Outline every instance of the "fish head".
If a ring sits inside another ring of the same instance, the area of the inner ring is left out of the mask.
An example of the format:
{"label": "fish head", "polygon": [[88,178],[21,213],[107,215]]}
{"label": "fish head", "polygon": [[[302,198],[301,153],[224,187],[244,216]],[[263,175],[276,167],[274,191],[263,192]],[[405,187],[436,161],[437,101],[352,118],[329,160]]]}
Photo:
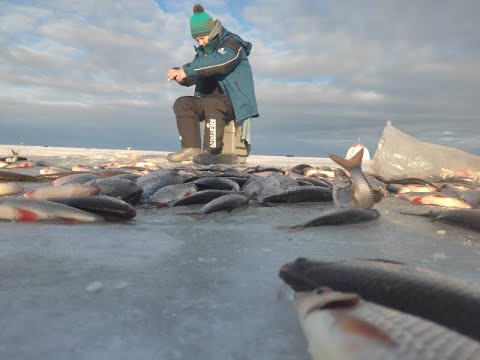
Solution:
{"label": "fish head", "polygon": [[317,268],[323,264],[329,264],[326,262],[316,261],[314,262],[306,258],[297,258],[295,261],[287,263],[282,266],[279,271],[279,276],[283,281],[289,285],[296,291],[310,291],[317,288],[324,286],[324,284],[320,284],[311,279],[309,275],[313,267]]}
{"label": "fish head", "polygon": [[336,168],[334,171],[334,179],[333,184],[341,188],[345,188],[348,187],[352,185],[352,181],[346,171],[340,168]]}

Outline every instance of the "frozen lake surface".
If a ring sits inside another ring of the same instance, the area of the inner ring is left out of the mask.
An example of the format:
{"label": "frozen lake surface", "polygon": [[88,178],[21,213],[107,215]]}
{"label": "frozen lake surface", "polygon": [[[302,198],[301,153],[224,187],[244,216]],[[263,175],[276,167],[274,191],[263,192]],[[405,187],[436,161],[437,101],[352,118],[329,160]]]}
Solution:
{"label": "frozen lake surface", "polygon": [[[245,211],[212,213],[201,221],[174,214],[185,211],[185,207],[157,209],[139,209],[136,217],[128,224],[112,223],[82,224],[0,222],[0,326],[0,359],[187,359],[236,360],[245,359],[308,360],[309,356],[291,301],[291,290],[278,278],[278,270],[285,263],[301,257],[329,260],[360,258],[379,258],[401,261],[480,283],[480,236],[478,232],[430,221],[426,218],[402,215],[400,211],[419,207],[391,197],[374,206],[382,213],[377,221],[362,224],[311,228],[292,233],[277,229],[275,226],[301,224],[316,217],[322,209],[333,207],[330,203],[285,204],[272,207],[251,204]],[[156,160],[162,166],[168,166],[164,152],[32,147],[25,146],[20,154],[32,160],[43,160],[53,165],[92,164],[132,158]],[[329,159],[251,156],[245,166],[263,165],[290,166],[303,163],[314,165],[332,165]],[[2,145],[0,155],[8,156],[11,146]],[[39,167],[17,171],[37,175]]]}

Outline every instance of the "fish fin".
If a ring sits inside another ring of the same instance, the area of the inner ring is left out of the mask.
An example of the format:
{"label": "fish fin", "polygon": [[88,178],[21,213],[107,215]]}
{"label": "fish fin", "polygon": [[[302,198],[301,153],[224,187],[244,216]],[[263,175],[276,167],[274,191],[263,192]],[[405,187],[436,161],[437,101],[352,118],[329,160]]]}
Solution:
{"label": "fish fin", "polygon": [[17,209],[17,212],[18,220],[28,222],[35,221],[39,220],[39,216],[34,212],[29,210],[23,209]]}
{"label": "fish fin", "polygon": [[419,216],[433,218],[437,217],[439,213],[440,212],[431,210],[430,211],[423,213],[415,213],[403,212],[399,212],[400,214],[407,215]]}
{"label": "fish fin", "polygon": [[80,222],[78,219],[66,217],[57,217],[57,219],[67,222],[67,223],[76,224]]}
{"label": "fish fin", "polygon": [[335,317],[336,318],[335,322],[339,327],[343,331],[348,334],[360,336],[367,338],[374,341],[382,343],[387,346],[396,346],[397,344],[391,337],[389,334],[375,325],[363,319],[354,316],[349,314],[336,314]]}
{"label": "fish fin", "polygon": [[303,229],[305,227],[302,225],[295,225],[291,226],[280,226],[274,227],[281,230],[286,230],[288,232],[295,232]]}
{"label": "fish fin", "polygon": [[157,208],[163,208],[168,207],[168,204],[166,203],[156,203],[152,202],[151,205],[152,207]]}
{"label": "fish fin", "polygon": [[338,156],[333,154],[329,154],[329,158],[347,170],[353,170],[351,169],[361,168],[362,161],[363,157],[363,148],[362,147],[352,158],[348,159],[342,158]]}
{"label": "fish fin", "polygon": [[364,258],[361,260],[372,262],[379,262],[389,264],[403,265],[407,265],[407,263],[402,262],[394,260],[385,259],[379,258]]}

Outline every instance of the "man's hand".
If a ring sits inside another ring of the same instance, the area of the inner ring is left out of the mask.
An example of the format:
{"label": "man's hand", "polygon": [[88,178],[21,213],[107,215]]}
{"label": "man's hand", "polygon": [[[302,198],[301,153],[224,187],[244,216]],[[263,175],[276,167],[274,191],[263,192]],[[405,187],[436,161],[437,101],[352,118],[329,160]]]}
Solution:
{"label": "man's hand", "polygon": [[168,70],[167,77],[167,78],[170,82],[170,80],[174,80],[178,82],[179,83],[181,82],[187,77],[183,69],[181,68],[171,68]]}

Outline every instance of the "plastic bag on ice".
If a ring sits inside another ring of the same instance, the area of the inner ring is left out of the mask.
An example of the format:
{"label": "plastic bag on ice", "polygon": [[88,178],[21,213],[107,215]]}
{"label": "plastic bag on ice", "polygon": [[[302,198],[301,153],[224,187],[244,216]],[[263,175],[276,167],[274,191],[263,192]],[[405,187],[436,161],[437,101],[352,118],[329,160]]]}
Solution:
{"label": "plastic bag on ice", "polygon": [[446,180],[453,178],[459,178],[468,179],[472,182],[480,182],[480,157],[457,149],[445,146],[423,142],[411,136],[400,131],[392,126],[391,121],[388,121],[378,144],[378,146],[371,164],[371,172],[388,179],[396,179],[412,177],[433,180],[431,181]]}

